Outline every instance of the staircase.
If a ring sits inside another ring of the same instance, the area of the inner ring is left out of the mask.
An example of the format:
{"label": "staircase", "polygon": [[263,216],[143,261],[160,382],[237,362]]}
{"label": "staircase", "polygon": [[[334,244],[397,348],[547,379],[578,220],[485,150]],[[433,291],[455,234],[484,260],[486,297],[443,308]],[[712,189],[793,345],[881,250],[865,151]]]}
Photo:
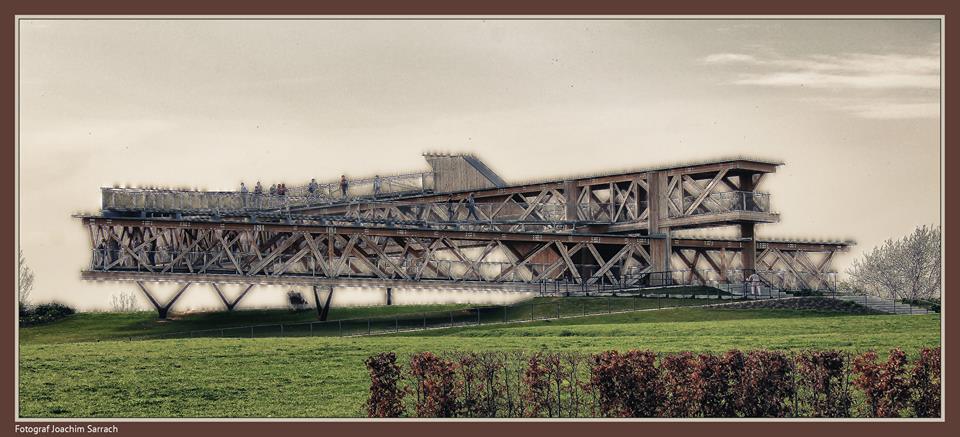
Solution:
{"label": "staircase", "polygon": [[859,304],[884,313],[902,315],[914,315],[929,314],[932,312],[922,307],[912,306],[908,304],[897,302],[892,299],[883,299],[875,296],[855,295],[837,295],[833,296],[826,296],[840,300],[849,301]]}

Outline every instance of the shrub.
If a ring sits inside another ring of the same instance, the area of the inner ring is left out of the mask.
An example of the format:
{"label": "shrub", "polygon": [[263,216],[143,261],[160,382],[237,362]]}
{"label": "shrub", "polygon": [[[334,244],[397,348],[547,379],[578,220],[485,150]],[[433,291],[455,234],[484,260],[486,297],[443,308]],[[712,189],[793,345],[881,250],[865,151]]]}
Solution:
{"label": "shrub", "polygon": [[368,357],[365,361],[371,379],[370,392],[366,407],[368,417],[399,417],[404,413],[403,401],[405,391],[400,388],[398,383],[402,377],[400,368],[396,361],[396,355],[391,352]]}
{"label": "shrub", "polygon": [[690,385],[693,392],[694,401],[697,408],[696,414],[706,417],[736,417],[737,411],[737,399],[734,389],[741,373],[743,368],[743,355],[738,351],[730,351],[721,356],[709,354],[700,354],[692,364],[693,368]]}
{"label": "shrub", "polygon": [[916,417],[940,417],[941,391],[941,348],[932,348],[925,348],[920,351],[919,358],[915,361],[910,378],[910,384],[913,394],[911,402]]}
{"label": "shrub", "polygon": [[663,390],[659,368],[655,367],[656,355],[650,351],[632,350],[624,354],[614,351],[608,351],[592,356],[591,382],[596,387],[600,414],[610,417],[655,417],[663,400]]}
{"label": "shrub", "polygon": [[807,403],[813,417],[849,417],[851,405],[851,396],[847,382],[846,361],[840,351],[817,351],[804,353],[797,357],[798,373],[801,379],[801,385],[807,389]]}
{"label": "shrub", "polygon": [[665,396],[662,415],[666,417],[692,417],[698,413],[697,403],[697,391],[694,385],[692,372],[696,369],[696,360],[690,352],[682,352],[682,353],[666,355],[661,361],[661,369],[663,373],[663,385]]}
{"label": "shrub", "polygon": [[530,356],[523,380],[524,386],[524,391],[523,398],[527,407],[526,414],[529,417],[540,417],[545,409],[548,416],[552,416],[550,389],[551,383],[549,373],[545,359],[542,353],[538,352]]}
{"label": "shrub", "polygon": [[869,410],[869,414],[873,417],[898,417],[900,410],[905,407],[910,398],[910,389],[905,367],[907,362],[906,354],[898,348],[891,351],[887,361],[883,363],[877,363],[877,355],[873,352],[868,352],[854,359],[853,371],[859,375],[853,382],[864,392],[867,399]]}
{"label": "shrub", "polygon": [[21,308],[19,326],[30,326],[50,323],[64,318],[70,315],[75,314],[75,310],[71,307],[60,303],[53,302],[30,307]]}
{"label": "shrub", "polygon": [[738,406],[745,417],[785,417],[789,411],[789,401],[795,393],[795,386],[793,380],[793,367],[791,362],[782,352],[757,350],[748,353],[743,361],[744,365],[737,389]]}
{"label": "shrub", "polygon": [[459,405],[457,400],[456,367],[451,361],[440,358],[430,352],[423,352],[411,356],[410,373],[416,381],[415,391],[417,396],[416,405],[417,417],[453,417],[458,413]]}
{"label": "shrub", "polygon": [[301,311],[307,307],[308,303],[301,293],[293,290],[289,290],[287,294],[289,304],[292,310],[297,311]]}

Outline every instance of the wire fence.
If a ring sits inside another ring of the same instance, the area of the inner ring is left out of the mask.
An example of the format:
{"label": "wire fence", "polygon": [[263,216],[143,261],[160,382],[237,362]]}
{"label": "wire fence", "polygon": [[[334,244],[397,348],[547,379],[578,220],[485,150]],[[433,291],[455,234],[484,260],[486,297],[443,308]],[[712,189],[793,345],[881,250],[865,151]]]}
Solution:
{"label": "wire fence", "polygon": [[730,295],[717,294],[707,295],[692,291],[685,295],[671,293],[641,294],[626,296],[595,297],[578,299],[561,299],[556,302],[513,305],[484,306],[455,310],[398,314],[390,316],[376,316],[336,320],[264,324],[171,332],[141,336],[128,336],[127,340],[141,340],[187,338],[218,338],[307,337],[317,336],[328,337],[349,337],[396,333],[436,329],[538,321],[639,311],[710,305],[733,299]]}

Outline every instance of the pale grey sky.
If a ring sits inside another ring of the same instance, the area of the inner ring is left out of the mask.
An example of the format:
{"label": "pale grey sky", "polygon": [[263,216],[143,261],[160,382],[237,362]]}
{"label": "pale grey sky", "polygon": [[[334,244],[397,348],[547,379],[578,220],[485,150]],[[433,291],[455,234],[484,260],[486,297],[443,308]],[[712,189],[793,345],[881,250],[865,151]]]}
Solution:
{"label": "pale grey sky", "polygon": [[[862,251],[923,224],[940,223],[940,21],[924,20],[475,20],[20,20],[20,243],[38,279],[33,301],[60,300],[86,309],[108,306],[111,294],[134,286],[83,283],[78,271],[89,262],[89,236],[70,214],[99,208],[99,187],[116,184],[159,185],[231,189],[243,181],[302,183],[312,178],[331,181],[343,173],[359,176],[427,168],[420,154],[425,151],[473,151],[508,181],[739,155],[781,160],[786,164],[760,186],[781,216],[781,224],[759,226],[760,237],[851,238],[859,245],[835,262],[841,271]],[[212,291],[189,292],[178,309],[217,305]],[[279,301],[278,289],[253,295],[252,303]]]}

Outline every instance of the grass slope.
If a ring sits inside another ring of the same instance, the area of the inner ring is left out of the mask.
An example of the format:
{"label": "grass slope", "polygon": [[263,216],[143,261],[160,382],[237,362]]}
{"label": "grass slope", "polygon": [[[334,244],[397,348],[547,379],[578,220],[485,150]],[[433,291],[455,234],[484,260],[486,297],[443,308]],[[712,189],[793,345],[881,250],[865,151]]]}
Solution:
{"label": "grass slope", "polygon": [[420,351],[549,349],[594,352],[611,349],[649,348],[661,352],[767,348],[781,349],[834,348],[856,351],[871,349],[882,351],[901,346],[910,354],[922,347],[940,344],[940,321],[937,315],[913,316],[855,316],[784,310],[727,310],[696,308],[679,309],[472,328],[454,328],[413,334],[347,338],[182,339],[131,342],[121,341],[67,344],[22,343],[20,350],[20,414],[26,417],[333,417],[360,416],[369,383],[362,359],[381,351],[396,351],[405,362],[410,354]]}
{"label": "grass slope", "polygon": [[[50,324],[20,329],[20,344],[57,343],[69,343],[125,339],[132,337],[168,335],[180,333],[189,338],[189,331],[195,331],[196,336],[220,336],[219,329],[225,328],[224,337],[250,337],[250,329],[228,329],[256,325],[289,324],[282,333],[286,336],[323,335],[346,335],[400,329],[447,324],[452,320],[456,324],[476,324],[478,317],[483,324],[555,317],[559,314],[566,317],[590,313],[676,306],[695,306],[720,302],[715,299],[605,297],[571,297],[567,298],[538,298],[505,307],[487,307],[477,311],[473,305],[460,304],[442,305],[419,305],[331,308],[328,323],[316,323],[313,330],[306,323],[316,321],[316,313],[313,309],[296,312],[285,310],[250,310],[188,314],[166,321],[157,320],[155,312],[121,313],[79,313]],[[266,326],[255,329],[255,337],[281,336],[280,326]],[[368,325],[367,318],[372,318],[374,322]]]}

